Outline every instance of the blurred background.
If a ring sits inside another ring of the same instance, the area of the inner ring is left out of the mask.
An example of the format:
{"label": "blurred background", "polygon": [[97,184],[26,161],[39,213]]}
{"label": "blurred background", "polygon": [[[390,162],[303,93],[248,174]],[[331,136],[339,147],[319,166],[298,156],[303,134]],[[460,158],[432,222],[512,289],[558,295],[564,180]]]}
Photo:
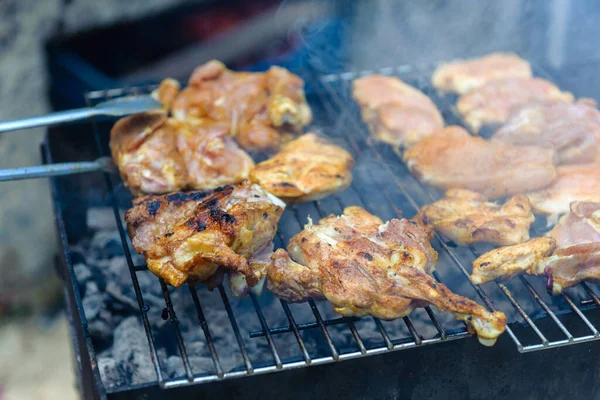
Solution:
{"label": "blurred background", "polygon": [[[600,57],[597,50],[599,3],[591,1],[550,0],[546,1],[398,1],[388,0],[338,1],[214,0],[196,1],[174,0],[1,0],[0,5],[0,119],[11,119],[86,105],[83,94],[87,91],[155,82],[170,75],[184,82],[194,67],[210,59],[220,59],[233,69],[262,70],[273,64],[282,65],[306,79],[308,93],[319,74],[406,64],[415,64],[475,56],[499,50],[512,51],[561,71],[560,82],[577,96],[596,96],[600,85],[595,75]],[[0,189],[0,399],[47,398],[78,398],[73,372],[69,329],[62,308],[62,284],[55,271],[57,244],[50,193],[45,179],[1,184]],[[38,129],[0,135],[0,168],[39,164],[39,145],[47,131]],[[75,144],[64,143],[65,151],[78,151]],[[16,357],[24,360],[15,365]]]}

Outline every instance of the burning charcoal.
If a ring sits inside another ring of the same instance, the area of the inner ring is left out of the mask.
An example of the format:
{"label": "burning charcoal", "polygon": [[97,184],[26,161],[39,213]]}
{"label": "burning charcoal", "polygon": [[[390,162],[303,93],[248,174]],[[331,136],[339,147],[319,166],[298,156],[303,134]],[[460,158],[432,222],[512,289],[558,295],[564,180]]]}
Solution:
{"label": "burning charcoal", "polygon": [[117,362],[114,358],[105,356],[98,355],[98,367],[101,377],[102,381],[107,388],[113,386],[118,386],[122,384],[127,384],[124,373],[121,366]]}
{"label": "burning charcoal", "polygon": [[85,313],[87,319],[93,319],[97,317],[100,311],[103,306],[105,299],[105,295],[100,293],[96,293],[94,294],[89,294],[84,297],[82,301]]}
{"label": "burning charcoal", "polygon": [[123,256],[124,252],[120,237],[118,231],[114,231],[99,231],[95,233],[92,239],[91,244],[92,248],[102,255],[102,258],[109,258]]}
{"label": "burning charcoal", "polygon": [[107,207],[105,208],[89,208],[87,212],[87,224],[90,229],[95,230],[106,230],[117,231],[117,229],[114,216],[113,209]]}
{"label": "burning charcoal", "polygon": [[[210,373],[214,372],[214,365],[211,356],[205,357],[191,356],[188,358],[193,374]],[[168,357],[165,367],[168,377],[173,378],[184,377],[186,373],[181,356],[173,355]]]}
{"label": "burning charcoal", "polygon": [[90,268],[86,265],[82,263],[78,263],[74,265],[75,276],[76,274],[77,279],[80,284],[85,283],[92,275]]}
{"label": "burning charcoal", "polygon": [[[92,338],[98,340],[105,341],[109,341],[113,338],[114,328],[120,322],[120,318],[108,311],[104,309],[100,309],[100,310],[95,318],[88,317],[86,310],[86,316],[88,320],[88,330]],[[85,304],[84,309],[85,311]]]}
{"label": "burning charcoal", "polygon": [[155,381],[156,377],[153,364],[150,356],[147,339],[141,324],[139,317],[129,317],[122,321],[120,325],[115,329],[114,333],[113,356],[117,363],[123,367],[126,374],[131,376],[131,384],[138,384]]}

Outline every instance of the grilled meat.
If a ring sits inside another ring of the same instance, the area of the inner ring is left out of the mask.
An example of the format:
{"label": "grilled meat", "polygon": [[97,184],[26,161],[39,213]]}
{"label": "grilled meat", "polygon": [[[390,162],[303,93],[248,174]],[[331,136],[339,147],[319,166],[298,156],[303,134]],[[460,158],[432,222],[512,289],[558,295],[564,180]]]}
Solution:
{"label": "grilled meat", "polygon": [[539,263],[537,269],[538,274],[545,274],[547,277],[547,288],[553,295],[557,295],[563,292],[567,288],[585,280],[596,282],[600,281],[600,242],[573,245],[557,249],[553,254]]}
{"label": "grilled meat", "polygon": [[562,217],[559,222],[549,234],[545,237],[536,238],[522,244],[495,249],[483,255],[473,262],[472,283],[481,284],[497,278],[507,279],[521,273],[525,273],[533,275],[546,275],[548,288],[554,295],[562,293],[565,288],[575,285],[584,280],[600,281],[600,203],[584,202],[572,202],[570,213]]}
{"label": "grilled meat", "polygon": [[437,262],[437,253],[430,245],[432,230],[414,221],[394,219],[384,224],[379,218],[370,214],[360,207],[347,207],[341,216],[330,215],[314,225],[310,219],[304,230],[290,240],[288,247],[289,254],[283,249],[277,250],[272,257],[273,263],[269,268],[267,281],[268,289],[281,298],[293,302],[301,302],[310,299],[326,299],[332,303],[335,311],[345,316],[360,316],[369,315],[387,320],[407,316],[414,308],[431,304],[443,311],[448,311],[467,323],[477,334],[482,343],[490,346],[505,329],[506,321],[504,314],[496,312],[492,313],[470,300],[455,294],[430,276]]}
{"label": "grilled meat", "polygon": [[530,103],[544,101],[557,101],[573,103],[573,94],[566,92],[562,92],[550,82],[539,78],[531,78],[527,79],[507,79],[490,82],[461,96],[457,103],[457,109],[473,132],[477,133],[483,125],[498,124],[505,122],[513,108]]}
{"label": "grilled meat", "polygon": [[424,223],[430,223],[438,232],[459,245],[468,245],[478,242],[487,242],[500,245],[508,245],[517,244],[529,240],[529,228],[534,219],[528,199],[522,195],[517,195],[509,199],[504,205],[488,202],[486,197],[478,193],[462,189],[452,189],[447,191],[444,197],[433,204],[427,205],[421,209],[420,217]]}
{"label": "grilled meat", "polygon": [[273,157],[255,166],[250,175],[250,179],[271,193],[287,202],[311,201],[323,198],[330,194],[344,190],[351,184],[352,176],[350,170],[354,163],[352,156],[343,149],[320,137],[313,133],[308,133],[286,144],[280,152]]}
{"label": "grilled meat", "polygon": [[403,82],[399,78],[379,75],[374,75],[358,79],[353,82],[353,96],[360,106],[363,120],[368,124],[375,139],[396,146],[409,147],[434,131],[444,126],[443,118],[434,103],[424,94],[417,89]]}
{"label": "grilled meat", "polygon": [[596,108],[596,101],[589,99],[581,99],[573,104],[561,102],[548,102],[528,104],[518,108],[511,113],[506,123],[493,135],[492,139],[505,141],[517,145],[532,145],[555,149],[558,164],[588,163],[596,160],[600,161],[600,113]]}
{"label": "grilled meat", "polygon": [[561,217],[558,222],[548,234],[548,235],[556,240],[559,247],[565,247],[576,244],[596,242],[600,242],[600,202],[572,202],[570,205],[570,212]]}
{"label": "grilled meat", "polygon": [[169,110],[174,100],[179,93],[180,89],[180,85],[178,81],[172,78],[168,78],[163,80],[160,84],[157,89],[152,92],[152,97],[161,102],[164,106],[165,110]]}
{"label": "grilled meat", "polygon": [[493,53],[479,58],[468,60],[458,60],[438,66],[434,72],[432,78],[432,83],[434,87],[443,91],[464,94],[472,90],[480,87],[490,82],[500,80],[511,78],[531,78],[532,74],[531,67],[529,63],[516,55],[512,53]]}
{"label": "grilled meat", "polygon": [[265,256],[261,251],[269,249],[277,228],[277,224],[285,206],[281,201],[256,185],[245,182],[238,185],[225,186],[208,192],[181,192],[157,196],[148,196],[136,199],[133,206],[126,214],[125,218],[132,243],[136,251],[145,256],[149,270],[173,286],[179,286],[187,281],[202,282],[212,286],[220,283],[219,267],[234,273],[231,281],[232,291],[237,297],[246,293],[251,286],[261,288],[266,271]]}
{"label": "grilled meat", "polygon": [[539,274],[545,274],[548,278],[548,288],[554,294],[562,293],[565,288],[575,285],[584,280],[600,281],[600,202],[573,202],[570,206],[570,212],[562,217],[559,222],[549,234],[557,243],[559,248],[551,256],[539,263],[537,270]]}
{"label": "grilled meat", "polygon": [[250,170],[254,165],[252,159],[241,149],[229,135],[227,124],[207,120],[199,120],[184,122],[168,117],[165,112],[147,112],[133,115],[119,120],[112,129],[110,144],[113,157],[117,164],[124,182],[134,194],[153,193],[165,193],[185,189],[211,189],[227,184],[240,182],[248,177]]}
{"label": "grilled meat", "polygon": [[311,112],[304,95],[304,83],[301,78],[282,68],[274,66],[264,73],[234,72],[227,69],[222,63],[213,60],[196,68],[189,81],[189,85],[173,100],[172,111],[174,116],[181,120],[204,118],[225,122],[229,127],[229,131],[244,148],[259,149],[277,148],[291,135],[301,133],[302,127],[311,122]]}
{"label": "grilled meat", "polygon": [[600,163],[594,163],[592,164],[586,164],[563,166],[557,168],[558,178],[549,186],[539,191],[527,194],[535,213],[546,214],[555,217],[561,214],[568,212],[570,203],[574,201],[591,201],[600,202]]}
{"label": "grilled meat", "polygon": [[477,258],[472,264],[472,272],[470,279],[474,284],[479,285],[496,279],[507,280],[523,273],[533,275],[537,275],[538,264],[547,257],[552,254],[556,247],[556,240],[546,237],[539,237],[520,244],[502,247],[490,251]]}
{"label": "grilled meat", "polygon": [[519,147],[499,142],[490,142],[478,137],[474,137],[459,126],[450,126],[424,139],[404,153],[404,160],[408,168],[420,181],[442,189],[461,188],[479,192],[490,198],[495,198],[517,194],[542,188],[550,184],[556,178],[556,171],[553,162],[554,153],[551,149],[523,146]]}

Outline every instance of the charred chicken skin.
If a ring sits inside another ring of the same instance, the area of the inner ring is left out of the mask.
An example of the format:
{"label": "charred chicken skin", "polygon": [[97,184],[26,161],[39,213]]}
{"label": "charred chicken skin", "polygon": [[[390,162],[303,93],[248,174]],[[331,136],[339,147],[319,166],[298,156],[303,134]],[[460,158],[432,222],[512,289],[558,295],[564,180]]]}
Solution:
{"label": "charred chicken skin", "polygon": [[226,184],[237,183],[247,179],[250,171],[254,164],[249,155],[241,149],[229,135],[227,124],[207,120],[200,120],[184,122],[172,118],[168,118],[166,112],[159,111],[135,114],[119,120],[111,131],[110,145],[113,157],[117,164],[125,185],[135,194],[158,194],[187,189],[212,189]]}
{"label": "charred chicken skin", "polygon": [[529,63],[516,55],[512,53],[493,53],[479,58],[468,60],[458,60],[448,63],[440,65],[434,72],[432,79],[432,83],[434,87],[446,92],[453,92],[459,94],[464,94],[472,90],[480,87],[490,82],[510,78],[531,78],[532,74],[531,67]]}
{"label": "charred chicken skin", "polygon": [[280,152],[273,157],[255,166],[250,175],[250,179],[274,195],[289,203],[296,202],[317,200],[345,189],[351,184],[352,178],[351,169],[354,163],[352,156],[345,150],[311,132],[284,145]]}
{"label": "charred chicken skin", "polygon": [[474,133],[478,133],[482,126],[492,124],[499,124],[505,122],[513,108],[530,103],[544,101],[557,101],[573,103],[573,94],[566,92],[561,92],[554,84],[539,78],[530,78],[528,79],[507,79],[490,82],[461,96],[457,103],[457,108],[467,124]]}
{"label": "charred chicken skin", "polygon": [[267,287],[279,297],[290,302],[301,302],[310,299],[327,299],[333,306],[335,311],[345,316],[362,316],[369,315],[388,320],[407,316],[414,308],[431,304],[443,311],[448,311],[467,324],[476,333],[483,344],[492,345],[506,327],[506,319],[503,313],[489,312],[475,302],[455,294],[430,276],[437,262],[437,253],[430,245],[432,232],[429,228],[414,221],[393,219],[385,223],[360,207],[347,207],[341,216],[330,215],[315,225],[309,220],[303,231],[290,240],[287,252],[281,248],[272,255],[272,264],[268,269]]}
{"label": "charred chicken skin", "polygon": [[547,102],[528,104],[513,110],[505,124],[492,135],[492,140],[499,140],[518,145],[531,145],[541,147],[551,148],[555,150],[558,164],[590,163],[600,159],[600,113],[597,109],[595,101],[590,99],[581,99],[573,104],[561,102]]}
{"label": "charred chicken skin", "polygon": [[292,135],[301,134],[303,126],[311,122],[312,115],[304,94],[304,83],[301,78],[285,69],[274,66],[264,73],[234,72],[227,69],[221,62],[213,60],[196,68],[189,80],[189,86],[180,92],[172,103],[171,110],[175,118],[182,120],[206,118],[228,124],[230,134],[236,137],[241,146],[248,149],[266,149],[277,148]]}
{"label": "charred chicken skin", "polygon": [[142,197],[134,200],[134,205],[126,214],[125,218],[133,246],[137,252],[145,256],[149,270],[173,286],[179,286],[185,282],[203,282],[210,286],[219,285],[223,270],[230,272],[230,282],[234,296],[243,296],[252,287],[261,288],[268,264],[268,259],[279,219],[284,209],[285,204],[256,185],[245,182],[238,185],[225,186],[208,192],[179,192],[166,195]]}
{"label": "charred chicken skin", "polygon": [[462,189],[450,189],[442,199],[421,209],[420,217],[424,223],[430,224],[441,234],[459,245],[468,245],[478,242],[486,242],[501,245],[508,245],[517,244],[529,240],[529,227],[535,219],[528,200],[525,196],[517,195],[511,198],[503,205],[487,201],[486,197],[478,193]]}
{"label": "charred chicken skin", "polygon": [[474,137],[461,127],[450,126],[427,137],[405,152],[403,158],[408,168],[420,181],[442,189],[462,188],[478,192],[489,198],[495,198],[513,195],[542,188],[550,184],[556,177],[556,170],[553,162],[554,150],[528,146],[516,146],[506,143],[487,141],[480,137]]}
{"label": "charred chicken skin", "polygon": [[566,214],[546,237],[536,238],[522,244],[495,249],[483,255],[473,262],[472,283],[481,284],[497,278],[507,279],[522,273],[547,276],[547,289],[555,295],[562,293],[567,287],[573,286],[584,280],[589,280],[597,282],[600,278],[600,203],[586,202],[572,202],[570,213]]}
{"label": "charred chicken skin", "polygon": [[434,131],[443,127],[444,122],[440,112],[430,98],[417,89],[394,77],[378,75],[373,75],[358,79],[353,82],[353,96],[360,106],[363,120],[368,124],[375,139],[396,146],[409,147]]}

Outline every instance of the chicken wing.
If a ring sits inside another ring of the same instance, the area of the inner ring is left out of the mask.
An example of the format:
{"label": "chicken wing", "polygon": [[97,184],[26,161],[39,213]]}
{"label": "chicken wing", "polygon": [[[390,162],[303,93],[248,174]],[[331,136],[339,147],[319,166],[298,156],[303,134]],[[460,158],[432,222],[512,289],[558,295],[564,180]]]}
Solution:
{"label": "chicken wing", "polygon": [[345,189],[349,186],[352,180],[352,175],[350,171],[354,163],[352,156],[343,149],[320,137],[313,133],[308,133],[295,140],[288,143],[273,157],[255,166],[250,175],[250,179],[271,193],[287,202],[296,202],[317,200]]}
{"label": "chicken wing", "polygon": [[483,255],[473,262],[473,271],[471,277],[472,283],[479,284],[498,278],[508,279],[521,273],[547,276],[547,288],[555,295],[562,293],[566,288],[574,285],[584,280],[600,281],[600,203],[582,202],[572,202],[570,213],[562,217],[553,230],[545,237],[536,238],[522,244],[495,249]]}
{"label": "chicken wing", "polygon": [[543,188],[551,183],[556,178],[556,171],[553,162],[554,150],[525,146],[518,147],[507,143],[490,142],[478,137],[474,137],[462,128],[457,126],[450,126],[424,139],[405,152],[403,158],[408,168],[420,181],[442,189],[461,188],[476,191],[483,194],[487,197],[494,198],[512,195]]}
{"label": "chicken wing", "polygon": [[478,242],[486,242],[501,245],[513,245],[529,240],[529,227],[535,219],[528,200],[525,196],[517,195],[509,199],[504,205],[488,202],[486,197],[478,193],[462,189],[450,189],[443,198],[432,204],[423,207],[419,216],[426,223],[430,224],[440,233],[457,244],[465,246]]}
{"label": "chicken wing", "polygon": [[179,286],[187,281],[207,283],[212,286],[219,284],[218,268],[233,272],[234,279],[230,281],[233,293],[238,296],[246,294],[251,286],[261,288],[266,271],[265,255],[260,252],[269,247],[276,232],[277,224],[285,206],[281,201],[256,185],[245,182],[238,185],[225,186],[208,192],[181,192],[157,196],[148,196],[136,199],[132,208],[126,213],[125,218],[133,246],[137,252],[145,256],[149,270],[173,286]]}
{"label": "chicken wing", "polygon": [[475,331],[483,345],[493,345],[497,337],[506,329],[506,319],[503,313],[489,312],[475,302],[455,294],[430,276],[437,262],[437,253],[430,245],[432,231],[414,221],[393,219],[385,223],[359,207],[347,207],[341,216],[330,215],[315,225],[310,219],[304,230],[290,240],[288,247],[289,254],[283,249],[276,250],[272,258],[273,262],[268,271],[267,286],[272,292],[281,298],[294,303],[312,299],[327,299],[333,306],[335,311],[345,316],[362,316],[369,315],[388,320],[407,316],[414,308],[430,304],[443,311],[449,311]]}
{"label": "chicken wing", "polygon": [[117,164],[124,182],[134,194],[153,193],[165,193],[185,189],[212,189],[226,184],[237,183],[247,179],[250,171],[254,164],[249,155],[237,146],[233,138],[229,136],[227,124],[207,120],[198,120],[183,122],[166,116],[166,112],[147,112],[133,115],[119,120],[111,131],[110,145],[113,157]]}
{"label": "chicken wing", "polygon": [[561,92],[554,84],[539,78],[531,78],[527,79],[507,79],[490,82],[461,96],[457,103],[457,109],[473,132],[477,133],[483,125],[505,123],[511,110],[515,107],[534,102],[545,101],[557,101],[573,103],[573,94],[566,92]]}
{"label": "chicken wing", "polygon": [[594,163],[592,164],[587,164],[563,166],[557,168],[557,179],[548,187],[532,193],[527,194],[535,213],[551,215],[553,219],[560,214],[568,212],[570,203],[574,201],[585,201],[600,202],[600,163]]}
{"label": "chicken wing", "polygon": [[532,73],[530,64],[515,54],[511,53],[503,53],[497,52],[479,58],[467,60],[458,60],[438,66],[434,72],[432,78],[432,83],[434,87],[443,91],[464,94],[472,90],[480,87],[490,82],[510,78],[532,78]]}
{"label": "chicken wing", "polygon": [[589,99],[581,99],[573,104],[561,102],[548,102],[528,104],[518,108],[511,113],[506,123],[493,134],[492,139],[505,141],[517,145],[532,145],[555,149],[558,164],[588,163],[596,160],[600,161],[600,113],[596,108],[596,101]]}
{"label": "chicken wing", "polygon": [[265,73],[235,72],[228,70],[222,63],[213,60],[196,68],[189,81],[189,85],[173,100],[172,111],[175,118],[182,120],[201,118],[206,118],[227,123],[230,132],[244,148],[257,149],[278,148],[287,137],[302,132],[302,127],[310,123],[312,116],[304,94],[304,83],[301,78],[280,67],[273,66]]}
{"label": "chicken wing", "polygon": [[546,237],[541,237],[532,239],[524,243],[515,245],[502,247],[489,251],[473,261],[472,266],[473,267],[470,279],[474,284],[479,285],[497,279],[508,280],[523,273],[533,275],[537,275],[538,264],[552,253],[556,248],[556,240]]}
{"label": "chicken wing", "polygon": [[353,96],[360,106],[363,120],[368,124],[375,139],[396,146],[409,147],[434,131],[444,126],[443,118],[434,103],[424,93],[394,77],[378,75],[373,75],[358,79],[353,82]]}

